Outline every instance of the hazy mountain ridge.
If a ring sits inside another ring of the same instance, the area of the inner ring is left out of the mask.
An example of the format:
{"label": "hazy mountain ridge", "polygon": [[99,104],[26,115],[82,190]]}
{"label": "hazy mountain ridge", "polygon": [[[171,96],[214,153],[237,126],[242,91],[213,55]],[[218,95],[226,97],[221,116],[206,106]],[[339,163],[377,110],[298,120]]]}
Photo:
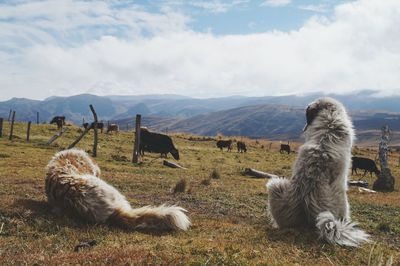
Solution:
{"label": "hazy mountain ridge", "polygon": [[[209,135],[213,136],[219,133],[228,136],[232,135],[237,136],[241,135],[256,138],[265,138],[277,140],[300,140],[305,122],[304,108],[291,107],[279,105],[257,105],[243,107],[211,113],[194,117],[179,121],[169,126],[170,131],[184,132],[202,135]],[[357,133],[363,141],[367,139],[364,135],[368,130],[370,135],[376,137],[377,133],[371,135],[371,131],[379,131],[383,125],[388,124],[393,131],[400,131],[400,113],[380,113],[361,111],[351,111],[350,115],[352,119]]]}
{"label": "hazy mountain ridge", "polygon": [[[20,98],[16,98],[0,103],[0,116],[7,119],[10,109],[16,110],[16,121],[36,121],[36,112],[40,112],[40,122],[48,121],[55,115],[65,115],[68,120],[81,125],[83,117],[86,121],[92,121],[92,115],[89,109],[89,104],[93,104],[100,120],[106,120],[117,122],[124,128],[133,128],[134,116],[138,113],[142,114],[143,119],[142,124],[158,131],[175,131],[186,132],[203,135],[213,135],[220,133],[227,135],[243,135],[256,138],[287,139],[299,139],[301,135],[301,130],[304,125],[304,109],[307,104],[316,98],[321,97],[321,94],[313,94],[302,96],[281,96],[251,97],[237,96],[218,98],[198,99],[177,95],[150,95],[128,96],[99,96],[86,94],[67,97],[50,97],[42,101]],[[400,96],[378,98],[373,96],[372,90],[349,95],[331,95],[344,103],[350,111],[356,128],[359,132],[371,130],[378,130],[385,123],[389,124],[393,130],[400,130],[400,120],[399,116],[400,108]],[[374,109],[383,111],[370,111]]]}

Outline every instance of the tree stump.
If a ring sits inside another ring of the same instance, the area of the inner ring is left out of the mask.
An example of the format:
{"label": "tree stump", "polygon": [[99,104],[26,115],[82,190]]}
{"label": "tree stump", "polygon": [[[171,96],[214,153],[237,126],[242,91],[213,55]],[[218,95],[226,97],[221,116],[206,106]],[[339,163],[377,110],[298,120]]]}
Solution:
{"label": "tree stump", "polygon": [[387,124],[381,128],[382,132],[381,139],[379,146],[379,157],[381,168],[381,172],[378,176],[378,179],[374,182],[373,186],[373,190],[386,192],[390,192],[394,190],[395,180],[388,165],[388,160],[387,156],[388,152],[388,144],[391,138],[391,133]]}
{"label": "tree stump", "polygon": [[394,189],[395,180],[393,175],[391,174],[391,170],[388,168],[383,168],[382,170],[381,168],[381,173],[379,174],[378,179],[374,182],[373,186],[373,190],[385,192],[392,192]]}

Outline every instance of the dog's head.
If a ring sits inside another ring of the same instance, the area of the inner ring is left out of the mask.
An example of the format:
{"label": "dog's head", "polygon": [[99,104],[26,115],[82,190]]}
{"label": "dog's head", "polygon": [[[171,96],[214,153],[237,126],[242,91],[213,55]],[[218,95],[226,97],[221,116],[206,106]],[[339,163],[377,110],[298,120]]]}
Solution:
{"label": "dog's head", "polygon": [[324,119],[318,119],[322,122],[324,126],[334,121],[339,119],[347,121],[341,121],[347,124],[348,118],[345,109],[341,103],[333,99],[328,97],[323,97],[325,98],[320,98],[309,104],[306,110],[306,124],[303,131],[306,131],[309,126],[313,125],[319,116]]}

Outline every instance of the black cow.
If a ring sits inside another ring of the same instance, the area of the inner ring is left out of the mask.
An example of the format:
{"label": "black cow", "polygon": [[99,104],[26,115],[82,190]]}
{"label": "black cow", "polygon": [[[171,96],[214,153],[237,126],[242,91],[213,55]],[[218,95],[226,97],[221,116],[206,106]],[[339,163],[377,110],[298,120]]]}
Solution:
{"label": "black cow", "polygon": [[[98,122],[97,124],[97,128],[101,130],[101,133],[103,133],[104,125],[104,123],[102,122]],[[89,124],[90,123],[83,123],[83,127],[86,129],[88,128]],[[94,123],[93,121],[90,125],[90,126],[89,130],[94,128]]]}
{"label": "black cow", "polygon": [[141,128],[140,135],[140,145],[139,149],[141,154],[144,155],[144,151],[155,153],[159,153],[166,158],[168,153],[172,153],[170,154],[175,158],[173,159],[179,160],[179,151],[175,147],[170,137],[166,135],[158,133],[152,132],[145,128]]}
{"label": "black cow", "polygon": [[222,152],[223,148],[227,148],[227,151],[231,151],[232,145],[232,140],[221,140],[217,141],[216,145]]}
{"label": "black cow", "polygon": [[288,144],[281,144],[280,149],[280,153],[287,152],[289,155],[291,151],[290,145]]}
{"label": "black cow", "polygon": [[50,124],[57,124],[57,128],[58,130],[62,129],[63,125],[65,125],[65,116],[55,116],[50,122]]}
{"label": "black cow", "polygon": [[355,172],[357,175],[357,169],[361,169],[365,171],[364,172],[363,176],[365,176],[367,172],[370,172],[372,178],[372,174],[373,172],[377,175],[381,174],[377,167],[375,162],[371,159],[362,157],[358,157],[354,156],[352,158],[352,174]]}
{"label": "black cow", "polygon": [[247,152],[246,144],[244,142],[240,141],[238,141],[237,144],[237,148],[238,152]]}

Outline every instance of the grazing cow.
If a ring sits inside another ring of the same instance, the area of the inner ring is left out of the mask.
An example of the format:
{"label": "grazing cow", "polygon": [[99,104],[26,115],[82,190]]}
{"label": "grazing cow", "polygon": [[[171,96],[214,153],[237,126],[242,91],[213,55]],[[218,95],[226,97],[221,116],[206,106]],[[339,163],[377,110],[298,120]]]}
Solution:
{"label": "grazing cow", "polygon": [[139,149],[141,154],[144,155],[144,151],[155,153],[159,153],[166,158],[168,153],[172,153],[170,154],[175,158],[173,159],[179,160],[179,151],[175,147],[170,137],[166,135],[149,131],[147,128],[141,128],[140,133],[140,145]]}
{"label": "grazing cow", "polygon": [[62,129],[63,125],[65,125],[65,116],[55,116],[50,122],[50,124],[57,124],[57,128],[58,130]]}
{"label": "grazing cow", "polygon": [[[97,123],[97,128],[100,129],[101,133],[103,133],[104,125],[104,123],[100,122]],[[88,128],[89,124],[90,123],[83,123],[83,127],[86,129]],[[94,128],[94,123],[93,121],[90,125],[90,126],[89,130]]]}
{"label": "grazing cow", "polygon": [[289,155],[291,151],[290,145],[288,144],[281,144],[280,149],[280,153],[287,152]]}
{"label": "grazing cow", "polygon": [[232,145],[232,140],[221,140],[217,141],[216,145],[222,152],[223,148],[227,148],[227,151],[231,151]]}
{"label": "grazing cow", "polygon": [[377,167],[375,162],[371,159],[362,157],[358,157],[354,156],[352,158],[352,174],[355,172],[357,175],[357,169],[361,169],[365,171],[364,172],[363,176],[365,176],[367,172],[370,172],[372,178],[372,174],[373,172],[377,175],[381,174]]}
{"label": "grazing cow", "polygon": [[108,133],[112,131],[118,132],[119,131],[119,127],[118,124],[109,124],[107,128],[107,132],[105,133]]}
{"label": "grazing cow", "polygon": [[247,152],[246,144],[244,142],[240,141],[238,141],[237,144],[237,148],[238,152]]}

